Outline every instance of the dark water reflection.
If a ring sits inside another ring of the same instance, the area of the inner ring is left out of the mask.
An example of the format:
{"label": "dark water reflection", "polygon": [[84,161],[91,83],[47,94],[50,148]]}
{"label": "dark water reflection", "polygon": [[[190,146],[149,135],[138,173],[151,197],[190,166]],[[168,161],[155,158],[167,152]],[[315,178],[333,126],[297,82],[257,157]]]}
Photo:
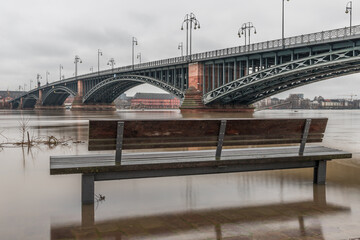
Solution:
{"label": "dark water reflection", "polygon": [[[142,112],[119,112],[114,114],[57,112],[46,113],[1,111],[0,116],[0,132],[10,140],[19,139],[18,122],[21,118],[29,119],[31,135],[42,136],[54,135],[58,138],[73,139],[66,145],[60,145],[52,148],[42,145],[28,149],[6,147],[0,150],[0,239],[347,239],[360,237],[360,186],[359,152],[360,134],[360,111],[267,111],[254,113],[254,117],[328,117],[329,121],[324,144],[354,153],[354,158],[344,163],[341,161],[329,163],[327,185],[324,187],[312,186],[312,169],[242,173],[135,180],[97,182],[95,192],[106,196],[106,200],[89,208],[82,208],[80,201],[80,175],[60,176],[49,176],[49,156],[82,154],[87,152],[87,142],[74,144],[73,141],[87,141],[88,119],[118,119],[175,118],[248,117],[243,115],[233,114],[203,114],[182,116],[178,111]],[[9,141],[0,136],[0,142]]]}

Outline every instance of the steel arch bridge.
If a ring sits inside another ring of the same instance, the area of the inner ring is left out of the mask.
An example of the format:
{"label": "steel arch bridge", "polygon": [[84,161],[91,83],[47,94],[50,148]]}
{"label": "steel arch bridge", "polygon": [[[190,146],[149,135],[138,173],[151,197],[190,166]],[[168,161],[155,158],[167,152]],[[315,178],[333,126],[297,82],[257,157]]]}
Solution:
{"label": "steel arch bridge", "polygon": [[255,102],[290,89],[328,79],[360,72],[360,26],[355,26],[351,29],[343,28],[291,37],[284,40],[280,39],[247,45],[194,54],[190,56],[166,59],[87,74],[59,81],[39,87],[28,92],[16,99],[12,100],[12,108],[32,108],[36,106],[62,106],[67,97],[71,95],[77,99],[76,104],[83,105],[93,105],[110,104],[120,95],[130,89],[145,83],[155,86],[175,96],[184,100],[182,108],[190,102],[191,107],[192,102],[196,102],[190,95],[188,90],[195,89],[199,97],[202,107],[212,108],[217,106],[236,105],[249,105]]}
{"label": "steel arch bridge", "polygon": [[297,87],[327,79],[346,75],[354,73],[360,72],[360,47],[354,47],[341,50],[316,55],[287,63],[274,66],[246,76],[226,84],[209,92],[204,95],[204,104],[210,104],[216,102],[220,102],[224,104],[234,101],[245,104],[251,104],[265,98]]}

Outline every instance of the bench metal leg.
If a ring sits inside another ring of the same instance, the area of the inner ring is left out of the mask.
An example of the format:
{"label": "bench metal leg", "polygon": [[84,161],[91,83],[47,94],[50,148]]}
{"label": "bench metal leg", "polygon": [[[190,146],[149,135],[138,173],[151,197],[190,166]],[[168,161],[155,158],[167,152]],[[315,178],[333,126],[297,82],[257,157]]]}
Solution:
{"label": "bench metal leg", "polygon": [[86,227],[93,226],[95,222],[94,204],[82,204],[82,215],[81,222],[83,227]]}
{"label": "bench metal leg", "polygon": [[313,188],[313,199],[314,203],[318,204],[319,205],[324,205],[324,207],[327,203],[326,198],[326,186],[324,185],[314,185]]}
{"label": "bench metal leg", "polygon": [[92,174],[83,174],[82,177],[82,194],[81,196],[82,200],[82,204],[93,204],[94,202],[94,175]]}
{"label": "bench metal leg", "polygon": [[314,169],[314,183],[317,184],[325,184],[326,182],[326,160],[321,160],[323,161],[317,161],[317,165]]}

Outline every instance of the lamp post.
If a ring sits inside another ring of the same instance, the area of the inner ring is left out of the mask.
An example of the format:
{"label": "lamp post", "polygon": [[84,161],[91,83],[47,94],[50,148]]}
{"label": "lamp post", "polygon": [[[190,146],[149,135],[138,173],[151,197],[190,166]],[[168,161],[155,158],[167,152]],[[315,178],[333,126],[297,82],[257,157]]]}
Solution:
{"label": "lamp post", "polygon": [[[284,24],[285,18],[285,0],[282,0],[282,45],[284,49],[285,47],[285,22]],[[286,0],[288,1],[290,0]]]}
{"label": "lamp post", "polygon": [[[198,27],[200,30],[200,23],[197,19],[195,15],[192,13],[188,14],[186,14],[182,24],[181,30],[184,30],[184,23],[186,26],[186,53],[188,60],[190,60],[191,62],[192,48],[192,29],[196,30]],[[189,55],[189,50],[190,52],[190,58]],[[189,45],[189,41],[190,43],[190,48]]]}
{"label": "lamp post", "polygon": [[137,59],[139,59],[139,64],[141,64],[141,53],[138,53],[137,55]]}
{"label": "lamp post", "polygon": [[103,54],[101,50],[99,48],[98,50],[98,74],[100,71],[100,56],[104,55]]}
{"label": "lamp post", "polygon": [[48,85],[49,84],[48,81],[48,77],[50,74],[47,70],[46,72],[46,84]]}
{"label": "lamp post", "polygon": [[353,9],[352,5],[352,1],[349,1],[346,6],[346,10],[345,13],[348,14],[349,12],[350,16],[350,35],[352,35],[352,13]]}
{"label": "lamp post", "polygon": [[61,72],[63,68],[63,67],[60,63],[59,69],[60,75],[59,73],[60,78],[60,82],[62,78],[62,72]]}
{"label": "lamp post", "polygon": [[89,70],[93,73],[93,66],[91,66]]}
{"label": "lamp post", "polygon": [[39,88],[41,84],[40,82],[40,79],[42,79],[42,76],[39,74],[37,74],[37,83]]}
{"label": "lamp post", "polygon": [[74,62],[75,66],[75,72],[74,75],[76,79],[77,77],[77,65],[78,63],[82,63],[82,61],[78,55],[76,55],[75,58]]}
{"label": "lamp post", "polygon": [[34,81],[30,79],[29,91],[30,89],[31,91],[31,83]]}
{"label": "lamp post", "polygon": [[242,34],[243,36],[244,34],[245,42],[245,46],[247,45],[247,41],[246,40],[248,34],[249,42],[248,40],[248,44],[250,47],[251,39],[251,32],[252,28],[254,30],[254,34],[258,34],[257,33],[256,29],[252,22],[246,22],[248,23],[244,23],[238,31],[238,35],[240,39]]}
{"label": "lamp post", "polygon": [[134,70],[134,51],[135,45],[138,45],[138,40],[134,37],[132,37],[132,67]]}
{"label": "lamp post", "polygon": [[107,65],[111,66],[112,70],[112,72],[115,64],[116,64],[114,58],[112,58],[108,61]]}
{"label": "lamp post", "polygon": [[183,42],[180,42],[178,46],[178,50],[181,50],[181,55],[183,58]]}

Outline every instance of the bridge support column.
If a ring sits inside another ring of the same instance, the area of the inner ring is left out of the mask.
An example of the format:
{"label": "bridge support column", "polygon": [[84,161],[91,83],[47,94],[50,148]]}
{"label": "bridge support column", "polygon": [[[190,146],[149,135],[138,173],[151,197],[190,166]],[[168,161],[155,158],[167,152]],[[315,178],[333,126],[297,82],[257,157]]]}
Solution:
{"label": "bridge support column", "polygon": [[24,100],[22,96],[20,99],[20,103],[18,109],[23,109],[23,101],[24,103],[23,99]]}
{"label": "bridge support column", "polygon": [[76,95],[72,104],[71,111],[116,111],[116,108],[114,103],[109,103],[111,104],[106,103],[92,104],[87,104],[83,103],[84,89],[82,80],[78,80],[78,90],[77,95]]}
{"label": "bridge support column", "polygon": [[252,113],[254,110],[254,108],[246,106],[233,104],[223,105],[220,104],[206,105],[203,103],[203,99],[204,88],[203,90],[204,82],[204,63],[190,63],[188,69],[188,88],[185,93],[185,98],[180,108],[182,113],[201,112],[243,112]]}

